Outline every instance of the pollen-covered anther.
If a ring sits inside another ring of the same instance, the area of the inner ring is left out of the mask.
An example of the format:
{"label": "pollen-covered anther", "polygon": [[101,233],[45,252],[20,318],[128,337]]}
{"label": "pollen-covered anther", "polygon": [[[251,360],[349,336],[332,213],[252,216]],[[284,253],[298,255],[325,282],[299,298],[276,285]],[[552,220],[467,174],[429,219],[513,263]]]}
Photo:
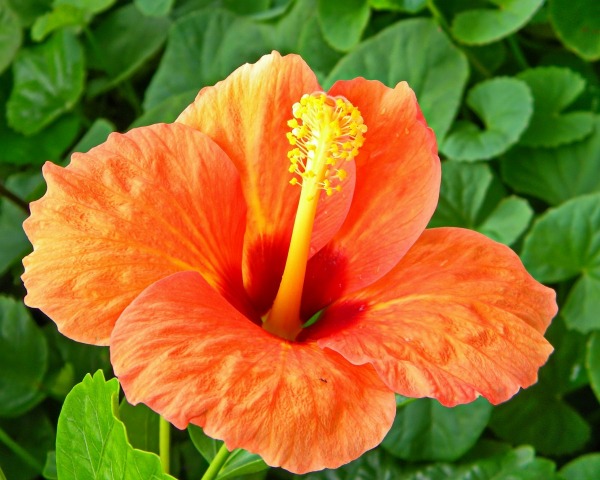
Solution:
{"label": "pollen-covered anther", "polygon": [[359,110],[343,97],[332,97],[320,92],[305,95],[292,108],[293,118],[286,123],[292,129],[287,134],[288,141],[294,148],[288,154],[291,164],[288,171],[299,176],[290,184],[303,186],[310,180],[313,187],[324,190],[328,195],[341,190],[341,184],[347,176],[346,172],[338,167],[344,162],[350,161],[357,156],[360,148],[364,142],[364,134],[367,129]]}

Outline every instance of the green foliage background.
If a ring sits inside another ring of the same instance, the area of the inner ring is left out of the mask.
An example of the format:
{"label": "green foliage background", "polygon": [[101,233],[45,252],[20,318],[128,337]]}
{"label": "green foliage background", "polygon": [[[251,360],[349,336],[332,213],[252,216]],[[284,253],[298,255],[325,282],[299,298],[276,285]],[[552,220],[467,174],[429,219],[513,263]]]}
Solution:
{"label": "green foliage background", "polygon": [[[150,410],[120,402],[117,380],[106,381],[99,370],[112,377],[107,349],[78,344],[59,335],[52,321],[22,305],[21,259],[31,248],[20,226],[28,214],[27,203],[44,194],[41,165],[48,160],[65,165],[71,151],[85,151],[104,140],[111,131],[173,120],[202,87],[224,79],[235,68],[273,50],[302,54],[327,89],[335,80],[362,76],[392,85],[406,79],[417,94],[427,120],[436,132],[444,164],[440,205],[429,226],[451,225],[472,228],[514,248],[535,278],[557,289],[560,312],[547,334],[556,351],[541,372],[538,384],[496,408],[481,400],[449,410],[432,400],[398,399],[398,416],[384,444],[344,468],[302,476],[311,479],[369,479],[440,480],[535,479],[590,480],[600,478],[600,365],[600,119],[599,114],[600,2],[589,0],[0,0],[0,364],[0,480],[57,479],[57,464],[61,478],[106,478],[107,472],[120,472],[118,478],[166,478],[154,453],[158,451],[158,417]],[[171,473],[179,479],[199,478],[219,446],[194,427],[187,432],[174,432]],[[268,468],[258,457],[239,451],[229,459],[219,478],[296,478],[286,472]],[[83,442],[100,441],[98,449],[79,451]],[[65,416],[80,422],[74,432]]]}

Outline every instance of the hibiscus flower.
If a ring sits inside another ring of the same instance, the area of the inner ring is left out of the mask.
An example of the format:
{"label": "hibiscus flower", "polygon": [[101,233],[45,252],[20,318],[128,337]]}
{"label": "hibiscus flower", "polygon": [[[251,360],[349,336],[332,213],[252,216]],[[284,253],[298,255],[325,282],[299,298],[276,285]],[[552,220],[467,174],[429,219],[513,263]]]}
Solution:
{"label": "hibiscus flower", "polygon": [[64,335],[81,342],[110,346],[112,364],[130,403],[143,402],[180,429],[194,423],[228,446],[258,453],[269,464],[300,473],[344,464],[379,444],[391,426],[395,415],[395,392],[405,396],[437,398],[446,407],[472,401],[481,395],[498,404],[536,381],[538,370],[553,349],[542,336],[556,310],[554,292],[533,280],[512,250],[475,232],[454,228],[425,229],[437,203],[440,181],[440,165],[433,132],[428,128],[412,91],[404,81],[393,88],[361,78],[337,82],[326,94],[300,56],[272,53],[252,65],[244,65],[215,86],[204,88],[175,123],[154,125],[110,136],[104,144],[74,156],[66,169],[47,163],[43,170],[49,188],[43,198],[33,204],[25,229],[35,249],[25,263],[26,303],[47,313]]}

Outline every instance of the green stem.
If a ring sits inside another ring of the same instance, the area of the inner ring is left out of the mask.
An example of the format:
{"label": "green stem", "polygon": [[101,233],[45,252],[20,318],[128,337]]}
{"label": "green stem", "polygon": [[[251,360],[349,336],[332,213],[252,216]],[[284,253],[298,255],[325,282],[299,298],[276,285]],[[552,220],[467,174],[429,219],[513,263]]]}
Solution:
{"label": "green stem", "polygon": [[223,466],[228,458],[230,454],[225,445],[223,444],[210,464],[208,468],[204,474],[201,480],[211,480],[216,479]]}
{"label": "green stem", "polygon": [[164,473],[169,473],[170,465],[170,423],[162,417],[160,417],[159,426],[159,452],[161,463]]}
{"label": "green stem", "polygon": [[0,183],[0,196],[3,196],[13,203],[27,214],[30,214],[29,210],[27,202],[26,202],[13,193]]}
{"label": "green stem", "polygon": [[24,449],[9,436],[5,431],[0,428],[0,441],[16,455],[25,463],[40,474],[42,473],[44,466],[35,458],[28,452]]}
{"label": "green stem", "polygon": [[433,17],[443,30],[450,36],[450,27],[448,23],[442,13],[437,7],[434,2],[434,0],[427,0],[427,9],[429,10]]}
{"label": "green stem", "polygon": [[526,69],[530,68],[530,67],[514,35],[512,35],[507,38],[508,45],[514,56],[517,62],[522,69]]}

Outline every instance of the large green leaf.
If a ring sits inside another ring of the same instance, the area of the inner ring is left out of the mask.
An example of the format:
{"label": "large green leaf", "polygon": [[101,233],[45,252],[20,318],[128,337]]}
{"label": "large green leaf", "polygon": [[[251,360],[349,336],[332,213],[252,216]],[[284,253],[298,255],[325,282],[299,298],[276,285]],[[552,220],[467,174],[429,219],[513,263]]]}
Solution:
{"label": "large green leaf", "polygon": [[501,173],[506,183],[516,190],[542,199],[553,205],[557,205],[574,197],[589,193],[600,191],[600,132],[600,116],[596,115],[594,119],[594,129],[592,134],[582,141],[553,149],[549,149],[518,147],[508,152],[501,162]]}
{"label": "large green leaf", "polygon": [[544,0],[493,0],[485,4],[494,4],[498,8],[478,8],[462,12],[454,17],[451,28],[453,36],[463,43],[480,45],[494,42],[515,32],[527,23],[544,2]]}
{"label": "large green leaf", "polygon": [[481,398],[472,403],[451,408],[444,407],[435,400],[429,399],[422,399],[400,408],[397,413],[392,427],[382,444],[384,448],[397,457],[415,462],[420,461],[453,461],[460,457],[474,445],[488,423],[492,408],[485,399]]}
{"label": "large green leaf", "polygon": [[45,396],[42,386],[42,380],[47,369],[48,355],[48,349],[46,340],[43,334],[31,317],[23,304],[8,297],[0,296],[0,366],[0,416],[15,416],[28,410],[41,401]]}
{"label": "large green leaf", "polygon": [[331,72],[325,83],[327,87],[336,80],[353,78],[361,76],[380,81],[391,87],[404,80],[414,89],[428,124],[433,128],[440,140],[444,137],[456,114],[468,75],[468,64],[464,54],[453,45],[435,23],[429,19],[412,19],[399,22],[363,42],[341,60]]}
{"label": "large green leaf", "polygon": [[[166,18],[148,17],[139,12],[132,3],[111,12],[94,28],[88,38],[89,67],[106,72],[107,77],[97,81],[94,87],[95,93],[110,89],[115,85],[128,78],[145,64],[163,45],[166,39],[170,21]],[[181,66],[170,73],[175,76]]]}
{"label": "large green leaf", "polygon": [[521,72],[517,77],[527,83],[533,95],[534,101],[534,112],[529,126],[520,139],[519,144],[524,146],[535,147],[555,147],[582,139],[591,133],[594,127],[594,116],[592,112],[571,111],[567,113],[560,113],[566,108],[585,90],[585,82],[582,77],[567,68],[551,67],[540,67]]}
{"label": "large green leaf", "polygon": [[58,421],[56,445],[56,460],[58,477],[62,480],[79,479],[94,480],[118,478],[125,480],[154,480],[173,479],[162,471],[159,458],[154,454],[134,449],[128,442],[124,425],[117,417],[118,406],[119,384],[116,379],[105,381],[102,371],[98,371],[93,377],[88,374],[81,383],[74,387],[65,400]]}
{"label": "large green leaf", "polygon": [[77,102],[83,90],[84,80],[84,63],[83,50],[73,33],[63,30],[55,34],[42,45],[21,50],[17,56],[13,65],[14,77],[14,86],[7,105],[7,116],[9,124],[12,128],[27,135],[35,134],[63,113],[72,109]]}
{"label": "large green leaf", "polygon": [[498,77],[480,83],[470,90],[466,99],[466,103],[478,116],[485,126],[483,130],[473,122],[467,121],[457,122],[450,133],[441,146],[441,151],[449,157],[455,160],[465,161],[488,160],[503,153],[516,143],[522,133],[528,126],[533,110],[532,106],[533,100],[529,89],[525,83],[514,78]]}
{"label": "large green leaf", "polygon": [[144,101],[144,109],[149,110],[172,96],[194,90],[198,91],[202,86],[211,85],[224,78],[243,63],[256,61],[267,50],[265,36],[265,27],[226,11],[209,10],[207,9],[187,16],[176,22],[170,30],[166,51],[146,93]]}
{"label": "large green leaf", "polygon": [[[219,472],[217,480],[235,479],[241,477],[240,476],[263,471],[269,468],[258,454],[253,454],[241,449],[235,449],[228,457],[225,463]],[[213,439],[205,435],[200,427],[189,425],[188,430],[191,439],[197,449],[208,463],[212,462],[224,442]]]}
{"label": "large green leaf", "polygon": [[565,480],[597,480],[600,469],[600,453],[592,453],[590,454],[584,455],[566,464],[560,471],[561,478]]}
{"label": "large green leaf", "polygon": [[16,14],[11,10],[7,0],[0,0],[0,74],[4,71],[12,61],[14,56],[21,45],[22,39],[22,32]]}
{"label": "large green leaf", "polygon": [[147,16],[153,16],[160,17],[167,16],[171,10],[174,4],[174,0],[134,0],[135,7],[142,13]]}
{"label": "large green leaf", "polygon": [[121,402],[119,408],[119,418],[124,424],[128,434],[128,438],[130,445],[137,449],[150,452],[159,453],[159,430],[160,416],[144,404],[130,405],[125,398]]}
{"label": "large green leaf", "polygon": [[588,61],[594,61],[600,59],[600,3],[596,0],[579,0],[575,1],[569,0],[549,0],[549,14],[553,25],[559,37],[566,46]]}
{"label": "large green leaf", "polygon": [[523,443],[531,445],[541,453],[551,455],[561,455],[570,454],[582,449],[591,436],[590,425],[567,403],[539,388],[533,388],[522,392],[510,401],[494,409],[490,426],[497,436],[509,442],[519,444]]}
{"label": "large green leaf", "polygon": [[526,200],[516,197],[505,197],[504,189],[487,164],[479,163],[475,164],[447,161],[442,163],[442,181],[438,206],[430,222],[429,227],[451,226],[475,229],[497,241],[510,245],[516,241],[526,229],[533,215],[533,211]]}
{"label": "large green leaf", "polygon": [[424,8],[428,0],[369,0],[369,4],[373,9],[380,10],[387,10],[404,12],[415,13]]}
{"label": "large green leaf", "polygon": [[8,0],[8,4],[17,16],[21,25],[25,27],[31,25],[37,17],[45,13],[51,9],[52,0]]}
{"label": "large green leaf", "polygon": [[600,329],[600,253],[600,193],[578,197],[554,209],[550,209],[537,220],[525,239],[522,255],[522,259],[529,271],[541,282],[553,283],[581,275],[573,286],[561,311],[563,317],[568,327],[583,332]]}
{"label": "large green leaf", "polygon": [[586,368],[589,376],[591,387],[600,402],[600,331],[592,333],[587,344],[586,361]]}
{"label": "large green leaf", "polygon": [[324,36],[331,46],[341,51],[348,51],[357,44],[369,20],[370,10],[368,0],[318,0],[318,18]]}

